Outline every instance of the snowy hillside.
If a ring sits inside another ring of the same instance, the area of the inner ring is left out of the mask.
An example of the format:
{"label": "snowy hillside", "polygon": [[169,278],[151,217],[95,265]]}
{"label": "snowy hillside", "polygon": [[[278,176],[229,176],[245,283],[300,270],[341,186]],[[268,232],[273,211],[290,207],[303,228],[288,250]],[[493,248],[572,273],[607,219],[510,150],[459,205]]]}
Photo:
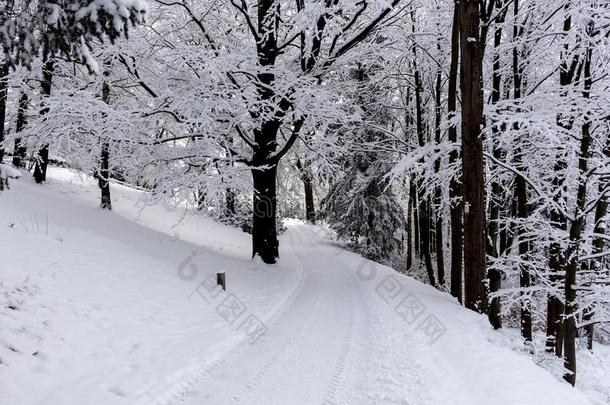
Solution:
{"label": "snowy hillside", "polygon": [[[581,405],[604,403],[603,386],[585,387],[592,401],[518,351],[519,343],[511,344],[511,332],[493,332],[486,318],[463,308],[450,296],[330,244],[322,229],[291,220],[281,239],[280,264],[271,266],[251,261],[249,235],[203,218],[158,206],[141,207],[141,192],[113,184],[114,213],[98,210],[98,190],[94,182],[62,169],[51,169],[48,184],[40,187],[28,178],[12,182],[12,190],[0,194],[0,404],[214,404],[305,404],[500,405],[557,404]],[[216,272],[227,272],[227,293],[214,286]],[[595,373],[584,363],[582,373]]]}

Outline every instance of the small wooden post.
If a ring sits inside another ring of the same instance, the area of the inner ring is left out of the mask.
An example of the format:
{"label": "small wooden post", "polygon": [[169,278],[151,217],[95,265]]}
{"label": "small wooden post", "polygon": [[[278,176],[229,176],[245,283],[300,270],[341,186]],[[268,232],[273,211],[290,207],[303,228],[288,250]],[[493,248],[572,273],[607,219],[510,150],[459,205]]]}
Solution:
{"label": "small wooden post", "polygon": [[217,285],[223,286],[222,287],[225,292],[226,290],[226,280],[225,273],[223,272],[221,273],[217,273]]}

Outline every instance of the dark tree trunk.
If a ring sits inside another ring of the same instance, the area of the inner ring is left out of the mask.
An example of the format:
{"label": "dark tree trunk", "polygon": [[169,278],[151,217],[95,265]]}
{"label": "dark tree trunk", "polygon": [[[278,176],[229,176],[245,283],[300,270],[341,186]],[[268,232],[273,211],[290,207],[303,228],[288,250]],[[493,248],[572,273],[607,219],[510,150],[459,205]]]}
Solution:
{"label": "dark tree trunk", "polygon": [[[546,336],[547,334],[546,347],[548,352],[553,352],[560,358],[563,354],[563,326],[562,315],[564,311],[563,299],[555,293],[549,293],[547,300],[547,325]],[[550,280],[553,286],[557,287],[563,279],[562,273],[564,268],[565,256],[559,241],[552,241],[549,247],[549,260]],[[563,175],[562,174],[566,167],[565,161],[560,157],[553,168],[556,174],[552,181],[553,189],[558,191],[554,201],[559,205],[563,198],[561,191],[564,187]],[[565,231],[567,228],[567,221],[561,210],[553,207],[550,211],[550,222],[553,227],[560,231]]]}
{"label": "dark tree trunk", "polygon": [[414,201],[412,200],[412,196],[414,193],[414,186],[411,180],[409,187],[409,197],[407,209],[406,235],[407,251],[406,266],[408,271],[412,270],[413,260],[413,207]]}
{"label": "dark tree trunk", "polygon": [[[504,191],[498,180],[493,180],[491,194],[489,201],[490,207],[490,220],[488,226],[488,241],[487,252],[491,257],[498,258],[499,254],[498,247],[500,212],[500,200]],[[500,12],[496,18],[497,27],[494,33],[494,53],[493,57],[492,92],[492,103],[496,104],[500,101],[502,76],[500,70],[500,57],[498,48],[500,47],[502,35],[502,25],[505,19],[506,13],[506,9]],[[501,312],[501,301],[499,297],[493,297],[490,301],[490,305],[488,313],[489,320],[494,329],[498,329],[502,327]],[[490,293],[494,293],[500,290],[501,284],[501,275],[498,270],[491,268],[488,273]],[[498,123],[492,123],[492,131],[494,138],[494,145],[499,135]],[[494,158],[501,158],[502,154],[500,149],[494,146],[493,152]],[[500,0],[497,5],[499,9],[503,6]]]}
{"label": "dark tree trunk", "polygon": [[252,167],[253,187],[253,209],[252,256],[260,256],[263,261],[268,264],[275,263],[279,256],[276,224],[277,192],[276,186],[277,160],[274,156],[277,149],[277,137],[280,125],[280,115],[288,107],[280,105],[279,111],[275,111],[271,106],[275,97],[275,76],[272,72],[278,54],[277,37],[277,29],[279,21],[279,3],[272,0],[261,0],[257,2],[258,22],[258,34],[261,39],[257,44],[258,60],[262,70],[258,75],[258,79],[261,85],[257,87],[257,96],[263,107],[250,113],[255,117],[263,119],[259,127],[254,130],[254,140],[257,147],[254,154]]}
{"label": "dark tree trunk", "polygon": [[[463,268],[462,264],[463,252],[462,218],[463,210],[461,182],[455,177],[450,180],[449,190],[450,206],[451,257],[451,292],[452,296],[456,297],[461,304],[463,300],[463,293],[462,289],[463,279]],[[457,84],[459,57],[459,45],[460,25],[459,8],[455,5],[451,41],[451,58],[448,85],[448,118],[451,123],[448,130],[448,137],[449,141],[455,144],[457,143],[457,128],[454,122],[456,116],[457,106]],[[450,151],[448,164],[453,165],[459,160],[459,153],[457,149]]]}
{"label": "dark tree trunk", "polygon": [[[562,297],[558,296],[554,293],[548,295],[547,310],[547,351],[553,352],[560,358],[563,354],[563,323],[562,316],[565,310]],[[554,286],[558,287],[563,280],[562,273],[566,265],[566,256],[559,241],[551,241],[549,248],[549,260],[550,280]],[[564,157],[559,155],[553,168],[555,175],[552,181],[552,189],[555,190],[554,202],[560,207],[564,206],[566,189],[564,178],[567,165]],[[565,43],[560,66],[560,83],[562,96],[566,94],[567,86],[573,83],[579,56],[574,56],[571,61],[567,60],[569,53],[569,47]],[[553,206],[550,211],[550,221],[552,226],[561,233],[567,231],[567,220],[561,209]],[[558,115],[557,121],[559,126],[568,131],[573,127],[571,121],[565,122],[562,116]],[[569,13],[564,21],[563,31],[567,33],[571,30],[571,18]],[[570,5],[566,4],[566,12]]]}
{"label": "dark tree trunk", "polygon": [[[417,214],[415,206],[415,193],[416,195],[414,175],[411,175],[409,181],[409,193],[407,209],[407,221],[406,225],[407,239],[407,256],[406,261],[407,271],[411,271],[413,264],[413,259],[414,255],[417,255],[419,242],[418,237]],[[410,141],[410,134],[412,133],[413,119],[410,108],[412,96],[411,95],[411,87],[409,86],[406,90],[405,105],[406,115],[405,113],[406,131],[405,141],[408,145]]]}
{"label": "dark tree trunk", "polygon": [[[100,189],[101,202],[100,203],[101,208],[110,210],[112,209],[110,185],[109,180],[109,154],[109,145],[108,141],[103,141],[101,146],[100,163],[100,168],[98,176],[98,185]],[[110,104],[110,88],[107,82],[105,80],[102,85],[102,99],[106,104]],[[104,75],[108,77],[109,72],[105,72]]]}
{"label": "dark tree trunk", "polygon": [[[561,318],[564,306],[562,300],[558,297],[554,295],[549,295],[547,302],[547,328],[546,332],[547,336],[546,345],[547,351],[553,353],[560,358],[563,354],[563,323]],[[561,278],[559,275],[554,275],[550,278],[554,284],[560,282]],[[549,254],[553,256],[553,252],[557,252],[558,247],[552,246]],[[556,271],[556,266],[554,263],[553,267],[550,267],[552,272]],[[559,260],[552,260],[556,262]]]}
{"label": "dark tree trunk", "polygon": [[417,195],[417,187],[415,183],[415,177],[411,175],[410,184],[410,203],[412,208],[413,216],[413,221],[414,229],[413,227],[414,235],[414,252],[415,256],[420,257],[421,246],[420,237],[420,232],[419,211],[418,207],[419,207]]}
{"label": "dark tree trunk", "polygon": [[[430,228],[430,218],[429,201],[424,194],[425,190],[419,178],[417,184],[419,203],[419,222],[421,249],[430,284],[435,287],[436,283],[431,257]],[[422,88],[421,79],[419,70],[414,61],[415,67],[415,71],[414,75],[415,87],[416,111],[416,125],[419,147],[425,146],[422,106],[422,96],[421,98]],[[416,58],[415,47],[414,49],[414,55]]]}
{"label": "dark tree trunk", "polygon": [[310,174],[306,174],[303,179],[304,187],[305,199],[306,219],[313,224],[315,224],[315,210],[314,203],[313,186],[313,182]]}
{"label": "dark tree trunk", "polygon": [[[225,188],[225,216],[230,219],[235,217],[237,212],[236,209],[236,190],[230,187]],[[236,153],[231,149],[227,148],[227,157],[235,157]],[[228,163],[230,167],[234,167],[234,163],[232,161]],[[233,141],[231,139],[231,144]]]}
{"label": "dark tree trunk", "polygon": [[253,249],[252,256],[259,255],[265,263],[275,263],[279,257],[278,246],[278,242],[276,230],[276,175],[277,167],[274,166],[269,168],[252,170],[254,192],[253,201]]}
{"label": "dark tree trunk", "polygon": [[[23,91],[20,96],[17,116],[16,129],[16,133],[20,133],[23,129],[26,123],[26,117],[29,100],[27,93]],[[25,168],[25,160],[27,151],[25,146],[22,143],[22,139],[18,136],[15,140],[13,156],[12,162],[15,167],[20,168]]]}
{"label": "dark tree trunk", "polygon": [[[528,213],[527,192],[526,183],[522,176],[518,176],[515,180],[517,199],[517,216],[521,221],[518,226],[518,244],[519,256],[522,263],[520,266],[520,287],[527,289],[530,285],[530,274],[527,263],[529,252],[529,242],[526,235],[525,222],[529,216]],[[532,342],[532,327],[531,304],[528,298],[523,298],[521,305],[521,334],[526,341]],[[520,159],[517,163],[519,168]]]}
{"label": "dark tree trunk", "polygon": [[302,164],[301,160],[297,158],[297,167],[301,173],[301,179],[304,185],[305,203],[305,214],[306,220],[315,225],[315,211],[313,189],[313,179],[310,170]]}
{"label": "dark tree trunk", "polygon": [[[597,204],[595,213],[594,232],[596,235],[592,244],[592,254],[599,254],[605,251],[606,245],[604,237],[606,234],[606,228],[607,224],[606,215],[608,214],[609,200],[607,195],[606,184],[602,181],[599,186],[599,192],[603,193]],[[591,323],[585,327],[587,335],[587,346],[589,350],[593,350],[594,332],[594,324]],[[605,259],[602,257],[598,257],[593,260],[592,267],[594,273],[597,274],[598,272],[602,271]],[[594,313],[592,308],[588,308],[585,312],[584,317],[584,321],[592,321]],[[610,157],[610,142],[605,152],[606,157]]]}
{"label": "dark tree trunk", "polygon": [[[441,286],[445,286],[444,252],[443,223],[443,216],[441,200],[442,194],[441,186],[435,187],[434,200],[436,218],[435,229],[435,241],[436,259],[438,282]],[[442,72],[440,66],[436,73],[435,96],[435,141],[438,146],[441,142],[441,127],[442,107],[441,103],[442,91]],[[435,173],[439,173],[441,165],[440,157],[435,160]],[[440,51],[440,42],[437,47]]]}
{"label": "dark tree trunk", "polygon": [[[515,180],[515,192],[517,199],[517,216],[520,221],[517,229],[519,258],[520,256],[521,263],[519,267],[520,271],[520,287],[526,289],[530,287],[530,273],[528,263],[529,257],[529,242],[526,235],[526,227],[525,223],[529,215],[528,206],[527,186],[524,176],[517,176]],[[520,327],[522,337],[528,342],[532,342],[532,326],[531,303],[522,291],[521,295],[522,299],[520,313]],[[514,92],[514,98],[516,101],[521,98],[523,77],[522,72],[523,70],[520,64],[519,50],[516,44],[513,47],[513,60],[512,60]],[[515,152],[515,166],[521,173],[525,173],[526,169],[523,163],[522,151],[519,145]],[[523,32],[523,28],[517,26],[517,20],[513,28],[513,37],[515,44],[521,36]],[[514,0],[514,15],[516,20],[519,13],[519,0]],[[515,129],[519,129],[518,124],[514,124]]]}
{"label": "dark tree trunk", "polygon": [[[0,67],[0,145],[3,144],[5,137],[5,127],[6,113],[8,90],[8,77],[10,70],[9,63],[5,56],[5,61]],[[13,14],[14,0],[5,0],[2,14],[4,14],[7,18]],[[4,147],[0,147],[0,163],[3,163],[4,156],[5,152]]]}
{"label": "dark tree trunk", "polygon": [[[490,256],[497,258],[499,257],[498,242],[499,231],[498,230],[498,223],[500,219],[500,207],[497,200],[500,196],[503,190],[498,182],[492,183],[492,194],[490,200],[490,218],[488,230],[489,231],[487,251]],[[491,298],[489,305],[488,316],[490,322],[494,329],[498,329],[502,327],[501,308],[501,298],[496,296]],[[490,268],[488,272],[489,286],[489,292],[493,294],[499,291],[501,287],[501,272],[496,269]],[[494,150],[495,157],[497,157],[497,151]]]}
{"label": "dark tree trunk", "polygon": [[48,163],[49,150],[48,145],[44,145],[38,152],[35,163],[34,172],[34,178],[37,184],[43,183],[46,179],[46,175]]}
{"label": "dark tree trunk", "polygon": [[[505,253],[513,245],[514,235],[515,235],[514,226],[505,226],[500,230],[499,245],[499,254],[501,255]],[[511,218],[515,218],[517,210],[516,193],[514,198],[511,198],[512,202],[510,205],[510,214],[508,214]]]}
{"label": "dark tree trunk", "polygon": [[111,195],[109,181],[109,143],[105,141],[102,145],[100,159],[100,170],[98,180],[98,184],[100,189],[101,195],[101,201],[100,205],[102,209],[112,210]]}
{"label": "dark tree trunk", "polygon": [[235,216],[236,214],[235,201],[235,193],[233,189],[229,188],[227,188],[225,192],[225,198],[226,208],[225,212],[226,216],[230,218]]}
{"label": "dark tree trunk", "polygon": [[419,199],[419,206],[420,222],[419,220],[421,235],[421,248],[430,284],[436,286],[435,276],[431,258],[430,247],[430,217],[428,207],[428,200],[420,194]]}
{"label": "dark tree trunk", "polygon": [[8,85],[8,81],[9,67],[8,63],[3,63],[5,64],[0,65],[0,163],[2,163],[4,158],[5,150],[1,146],[4,141],[5,135],[6,106],[7,102]]}
{"label": "dark tree trunk", "polygon": [[[588,162],[592,140],[591,135],[591,122],[589,113],[586,113],[581,133],[580,155],[578,161],[579,180],[577,192],[576,211],[569,231],[570,243],[567,254],[568,262],[566,267],[565,282],[564,335],[564,368],[569,371],[564,374],[564,378],[570,385],[575,385],[576,377],[576,338],[577,334],[576,319],[576,314],[578,310],[576,283],[576,278],[579,261],[580,240],[582,235],[586,215],[585,208],[587,201],[587,182]],[[589,46],[585,53],[584,66],[584,82],[583,97],[588,100],[592,85],[591,68],[592,50]],[[593,31],[593,25],[591,22],[588,28],[590,36]]]}
{"label": "dark tree trunk", "polygon": [[463,0],[457,4],[460,9],[460,48],[461,54],[460,85],[462,97],[462,157],[464,212],[464,236],[465,304],[468,308],[482,313],[486,312],[486,293],[484,283],[486,275],[485,237],[486,229],[484,164],[483,157],[483,141],[481,131],[484,123],[483,116],[483,101],[482,74],[485,39],[480,30],[480,22],[479,1]]}
{"label": "dark tree trunk", "polygon": [[[38,152],[38,155],[35,162],[34,173],[34,180],[39,184],[46,181],[46,177],[48,162],[48,158],[49,154],[48,145],[44,145]],[[55,65],[53,59],[49,59],[44,63],[43,70],[43,79],[41,85],[42,95],[47,98],[50,96]],[[48,112],[48,108],[44,107],[39,114],[43,115]]]}

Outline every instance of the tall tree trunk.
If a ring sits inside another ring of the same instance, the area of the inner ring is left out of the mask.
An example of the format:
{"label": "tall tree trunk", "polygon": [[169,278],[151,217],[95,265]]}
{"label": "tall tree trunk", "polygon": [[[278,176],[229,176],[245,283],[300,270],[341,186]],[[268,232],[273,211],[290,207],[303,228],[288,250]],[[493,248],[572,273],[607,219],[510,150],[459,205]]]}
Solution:
{"label": "tall tree trunk", "polygon": [[5,64],[0,65],[0,163],[4,162],[3,161],[5,152],[4,147],[2,147],[2,143],[4,142],[5,134],[6,106],[7,102],[8,86],[8,81],[9,67],[8,63],[3,63]]}
{"label": "tall tree trunk", "polygon": [[417,194],[417,186],[415,182],[415,176],[412,175],[410,181],[410,202],[412,209],[413,214],[414,236],[414,253],[416,257],[421,257],[420,225],[419,216],[419,206]]}
{"label": "tall tree trunk", "polygon": [[[19,99],[19,103],[17,115],[16,126],[16,134],[20,133],[23,129],[26,123],[26,117],[29,100],[28,96],[26,91],[22,91]],[[25,160],[27,151],[25,146],[22,144],[22,140],[20,137],[16,137],[15,139],[13,156],[12,163],[15,167],[20,168],[25,167]]]}
{"label": "tall tree trunk", "polygon": [[462,154],[464,217],[465,306],[479,312],[486,312],[486,293],[484,283],[486,275],[485,235],[486,231],[485,192],[482,128],[484,123],[483,114],[483,95],[482,80],[485,39],[480,30],[480,22],[479,1],[463,0],[456,5],[460,8],[460,46],[461,56],[460,83],[462,98]]}
{"label": "tall tree trunk", "polygon": [[[515,191],[517,199],[517,216],[520,221],[517,228],[518,246],[519,255],[521,264],[519,265],[520,275],[520,286],[523,290],[529,288],[531,280],[528,263],[529,249],[529,242],[526,235],[526,222],[529,215],[528,206],[527,186],[524,176],[517,176],[515,180]],[[514,12],[515,22],[513,28],[513,58],[512,62],[513,74],[514,98],[517,102],[521,98],[523,75],[523,69],[520,64],[520,59],[519,50],[517,43],[523,32],[523,27],[517,25],[517,21],[519,13],[519,0],[514,0]],[[525,293],[521,292],[520,327],[522,337],[528,342],[532,342],[532,327],[531,304]],[[523,163],[521,146],[517,146],[515,153],[515,165],[520,173],[525,173],[526,169]],[[516,124],[513,126],[517,131],[520,125]]]}
{"label": "tall tree trunk", "polygon": [[[490,208],[490,220],[488,226],[488,241],[487,252],[491,257],[498,258],[499,254],[498,248],[498,244],[500,213],[500,205],[499,200],[503,194],[503,189],[499,182],[495,178],[492,184],[491,196],[489,200]],[[494,33],[494,52],[493,56],[492,91],[492,104],[496,104],[500,101],[501,91],[501,83],[502,77],[500,69],[500,59],[499,48],[501,44],[502,32],[502,25],[504,22],[506,14],[506,9],[500,11],[495,20],[497,27]],[[502,327],[501,312],[501,302],[500,297],[493,297],[490,302],[488,317],[490,322],[494,329],[498,329]],[[490,268],[488,273],[489,283],[489,289],[492,294],[500,290],[501,284],[501,274],[499,270]],[[499,135],[498,123],[492,123],[492,131],[494,139],[494,145]],[[502,158],[502,152],[498,147],[494,146],[493,151],[494,158]],[[498,9],[502,9],[502,1],[498,1]]]}
{"label": "tall tree trunk", "polygon": [[[519,266],[520,272],[520,288],[525,289],[530,288],[530,273],[528,268],[529,242],[526,235],[526,227],[525,222],[529,215],[528,211],[527,192],[526,183],[522,176],[516,176],[515,183],[517,198],[517,216],[520,221],[517,231],[518,237],[518,248],[520,260],[522,262]],[[531,304],[528,298],[524,298],[525,293],[521,293],[522,298],[520,316],[521,333],[523,338],[528,342],[532,342],[532,327]],[[521,156],[515,159],[516,167],[522,170]],[[516,152],[521,154],[521,150]]]}
{"label": "tall tree trunk", "polygon": [[[450,180],[449,191],[450,209],[451,257],[451,294],[462,304],[463,296],[462,286],[463,282],[463,268],[462,264],[463,246],[462,223],[463,208],[461,183],[458,178],[454,177]],[[448,130],[448,138],[451,143],[457,144],[457,127],[455,122],[457,107],[457,80],[458,76],[460,21],[459,7],[456,5],[454,11],[451,41],[451,56],[448,85],[448,119],[450,123]],[[457,149],[452,149],[449,155],[449,165],[455,165],[459,158],[459,153]]]}
{"label": "tall tree trunk", "polygon": [[[436,218],[435,229],[435,239],[436,261],[438,282],[441,286],[445,286],[444,251],[443,224],[443,215],[441,202],[442,198],[442,190],[440,186],[435,187],[434,201]],[[435,141],[438,146],[441,142],[441,127],[442,107],[441,103],[442,91],[442,72],[439,65],[436,75],[435,92]],[[435,162],[435,173],[439,174],[441,165],[441,160],[439,156]],[[440,42],[437,45],[439,52],[441,47]]]}
{"label": "tall tree trunk", "polygon": [[[606,182],[602,180],[599,185],[599,191],[602,195],[597,204],[595,213],[594,230],[595,236],[592,243],[592,254],[600,254],[605,251],[606,244],[605,241],[607,222],[606,217],[608,213],[609,201]],[[591,323],[585,327],[587,335],[587,346],[589,350],[593,350],[594,332],[594,324]],[[597,257],[593,260],[592,267],[593,272],[598,273],[603,269],[605,259],[602,257]],[[592,308],[588,308],[585,312],[584,317],[584,321],[592,321],[594,313]],[[607,158],[610,158],[610,137],[609,142],[604,153]]]}
{"label": "tall tree trunk", "polygon": [[[419,216],[421,250],[430,283],[434,287],[436,284],[434,270],[432,266],[430,237],[430,218],[429,201],[425,194],[425,190],[421,180],[417,179],[417,187],[419,194]],[[416,125],[419,147],[425,146],[423,122],[422,101],[421,95],[422,91],[420,72],[414,60],[415,74],[414,72],[416,107]],[[414,49],[414,55],[416,59],[415,47]]]}
{"label": "tall tree trunk", "polygon": [[[109,141],[104,140],[101,147],[100,162],[100,167],[98,181],[98,185],[100,189],[101,202],[100,204],[101,208],[110,210],[112,209],[110,185],[109,180]],[[106,104],[110,104],[110,88],[106,80],[102,85],[102,99]],[[105,72],[104,75],[108,77],[109,72]]]}
{"label": "tall tree trunk", "polygon": [[[415,205],[415,184],[414,177],[412,174],[408,180],[409,188],[408,192],[407,219],[407,271],[412,270],[414,255],[417,255],[419,242],[418,238],[417,213]],[[410,136],[412,132],[413,124],[413,117],[410,110],[412,96],[411,95],[411,86],[406,87],[405,108],[405,124],[406,122],[405,141],[407,144],[411,141]]]}
{"label": "tall tree trunk", "polygon": [[[564,286],[565,292],[564,326],[563,330],[564,356],[564,367],[569,371],[564,374],[564,379],[572,385],[574,385],[576,380],[576,337],[577,333],[576,320],[577,304],[576,277],[579,261],[579,256],[580,240],[584,223],[584,217],[583,212],[586,201],[586,181],[581,177],[578,188],[577,197],[577,206],[575,218],[570,227],[570,246],[567,253],[568,261],[566,268],[565,282]],[[580,155],[579,160],[579,172],[583,177],[587,170],[589,149],[591,140],[590,137],[590,122],[583,124]]]}
{"label": "tall tree trunk", "polygon": [[252,168],[253,186],[253,209],[252,256],[260,256],[263,261],[268,264],[275,263],[279,255],[276,225],[277,191],[276,187],[277,161],[274,157],[277,147],[277,139],[280,123],[277,111],[268,104],[273,104],[276,96],[274,89],[275,85],[275,77],[273,70],[278,53],[277,36],[277,29],[279,21],[279,2],[272,0],[259,0],[257,4],[258,18],[258,33],[260,40],[257,44],[258,61],[261,66],[261,71],[258,75],[258,80],[261,85],[257,87],[257,97],[261,104],[263,111],[257,110],[251,113],[262,120],[259,127],[254,130],[254,140],[257,147],[254,152]]}
{"label": "tall tree trunk", "polygon": [[[548,352],[554,353],[560,358],[563,353],[563,323],[562,316],[564,309],[563,299],[554,292],[548,294],[547,301],[547,309],[546,348]],[[559,241],[553,240],[549,247],[549,260],[550,280],[553,286],[557,286],[563,279],[561,274],[564,268],[565,256]],[[559,158],[554,167],[555,175],[552,182],[553,189],[558,190],[555,200],[556,203],[560,203],[562,198],[561,191],[564,187],[564,181],[562,174],[566,167],[565,162],[562,158]],[[567,222],[565,217],[559,209],[553,208],[550,211],[550,222],[553,227],[562,232],[567,229]]]}
{"label": "tall tree trunk", "polygon": [[[49,155],[48,145],[44,145],[38,152],[38,155],[35,162],[34,175],[35,182],[39,184],[46,181],[46,177]],[[53,59],[48,59],[43,66],[43,79],[41,85],[42,95],[48,99],[51,93],[52,82],[55,66]],[[48,111],[48,107],[44,107],[39,114],[44,115]]]}
{"label": "tall tree trunk", "polygon": [[[591,142],[591,119],[589,111],[585,115],[581,133],[580,151],[578,163],[579,180],[578,184],[575,215],[570,227],[569,237],[570,243],[567,254],[568,263],[566,267],[565,282],[564,341],[564,367],[569,371],[564,374],[564,379],[574,386],[576,379],[576,340],[577,330],[576,323],[577,301],[576,278],[579,261],[580,242],[586,216],[585,209],[587,197],[587,180],[588,164]],[[589,100],[592,84],[591,70],[592,50],[590,44],[584,55],[584,80],[583,97]],[[590,22],[587,31],[591,37],[593,31],[593,23]]]}
{"label": "tall tree trunk", "polygon": [[413,226],[414,228],[413,219],[413,207],[414,203],[413,199],[414,189],[414,185],[411,180],[409,183],[409,198],[407,208],[406,238],[407,248],[407,255],[406,262],[407,271],[410,271],[412,269],[413,261]]}
{"label": "tall tree trunk", "polygon": [[[563,354],[563,324],[562,315],[565,309],[562,298],[552,291],[547,298],[547,351],[553,352],[560,358]],[[559,241],[552,240],[549,247],[549,261],[550,279],[553,285],[558,287],[563,279],[562,273],[566,265],[566,256]],[[555,174],[552,180],[552,188],[555,192],[554,201],[558,206],[564,206],[566,189],[565,180],[565,172],[567,168],[567,163],[564,157],[558,156],[553,169]],[[573,83],[579,56],[574,56],[571,61],[567,60],[569,53],[569,46],[565,43],[560,66],[560,78],[561,94],[566,95],[567,87]],[[560,208],[552,207],[550,211],[550,224],[560,233],[567,231],[567,220]],[[567,131],[571,130],[572,122],[565,122],[562,116],[558,114],[557,121],[558,125]],[[571,29],[571,17],[568,13],[564,21],[563,32],[567,34]],[[568,3],[565,7],[567,13],[569,5]]]}
{"label": "tall tree trunk", "polygon": [[[9,61],[7,60],[8,56],[6,54],[4,58],[4,63],[0,65],[0,163],[3,163],[5,151],[4,147],[2,147],[5,137],[5,127],[6,113],[8,90],[8,77],[10,70]],[[3,14],[8,18],[13,14],[14,0],[5,0]]]}
{"label": "tall tree trunk", "polygon": [[[407,260],[407,271],[411,271],[413,264],[413,258],[418,254],[419,238],[417,218],[417,213],[415,205],[415,192],[416,194],[414,177],[412,174],[408,181],[409,188],[408,192],[407,217]],[[411,86],[406,87],[405,108],[405,121],[406,125],[405,138],[405,142],[408,144],[411,140],[410,138],[412,133],[413,123],[413,117],[410,110],[412,96],[411,95]]]}

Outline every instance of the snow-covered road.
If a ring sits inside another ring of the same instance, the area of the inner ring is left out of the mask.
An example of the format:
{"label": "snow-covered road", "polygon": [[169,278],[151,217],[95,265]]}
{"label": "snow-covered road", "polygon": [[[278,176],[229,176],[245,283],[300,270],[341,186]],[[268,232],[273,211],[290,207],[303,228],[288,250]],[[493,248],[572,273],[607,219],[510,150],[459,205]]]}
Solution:
{"label": "snow-covered road", "polygon": [[[412,347],[419,343],[427,347],[426,339],[442,337],[443,329],[437,330],[435,336],[428,336],[423,332],[409,331],[406,323],[404,331],[389,333],[384,329],[381,317],[370,300],[379,300],[385,304],[384,297],[395,293],[389,280],[399,280],[376,273],[383,272],[383,267],[372,267],[370,262],[359,258],[338,247],[328,243],[320,229],[291,220],[282,241],[282,263],[295,270],[298,275],[288,298],[263,317],[266,328],[266,333],[252,345],[244,340],[225,350],[220,360],[194,371],[187,379],[188,383],[180,382],[154,394],[148,393],[142,396],[139,403],[232,404],[430,404],[443,402],[425,368],[420,366],[412,350],[397,350],[401,346]],[[379,305],[378,312],[393,312],[393,306]],[[378,325],[378,329],[371,329],[371,325]]]}
{"label": "snow-covered road", "polygon": [[266,321],[267,331],[255,344],[245,346],[212,370],[209,377],[185,397],[185,404],[227,404],[231,403],[250,404],[287,404],[299,399],[307,399],[309,403],[332,404],[337,396],[353,385],[353,376],[345,368],[352,354],[359,354],[364,346],[365,329],[356,307],[356,302],[361,302],[358,289],[354,288],[354,273],[344,266],[334,266],[327,255],[316,252],[311,240],[311,235],[304,226],[292,226],[283,241],[289,241],[289,247],[297,261],[296,266],[302,274],[292,296],[278,311],[275,315]]}
{"label": "snow-covered road", "polygon": [[[272,267],[248,260],[249,236],[206,220],[154,205],[141,211],[133,207],[139,197],[135,191],[114,186],[115,212],[111,214],[95,209],[97,193],[94,181],[76,179],[65,170],[52,170],[50,185],[40,187],[23,180],[0,199],[0,255],[2,259],[0,295],[18,309],[0,309],[0,404],[75,404],[306,405],[432,404],[467,405],[590,404],[583,394],[558,380],[518,351],[519,342],[510,343],[511,335],[492,331],[484,317],[463,309],[452,297],[334,245],[321,228],[291,220],[281,238],[280,263]],[[218,271],[227,272],[228,290],[222,293],[206,282]]]}

